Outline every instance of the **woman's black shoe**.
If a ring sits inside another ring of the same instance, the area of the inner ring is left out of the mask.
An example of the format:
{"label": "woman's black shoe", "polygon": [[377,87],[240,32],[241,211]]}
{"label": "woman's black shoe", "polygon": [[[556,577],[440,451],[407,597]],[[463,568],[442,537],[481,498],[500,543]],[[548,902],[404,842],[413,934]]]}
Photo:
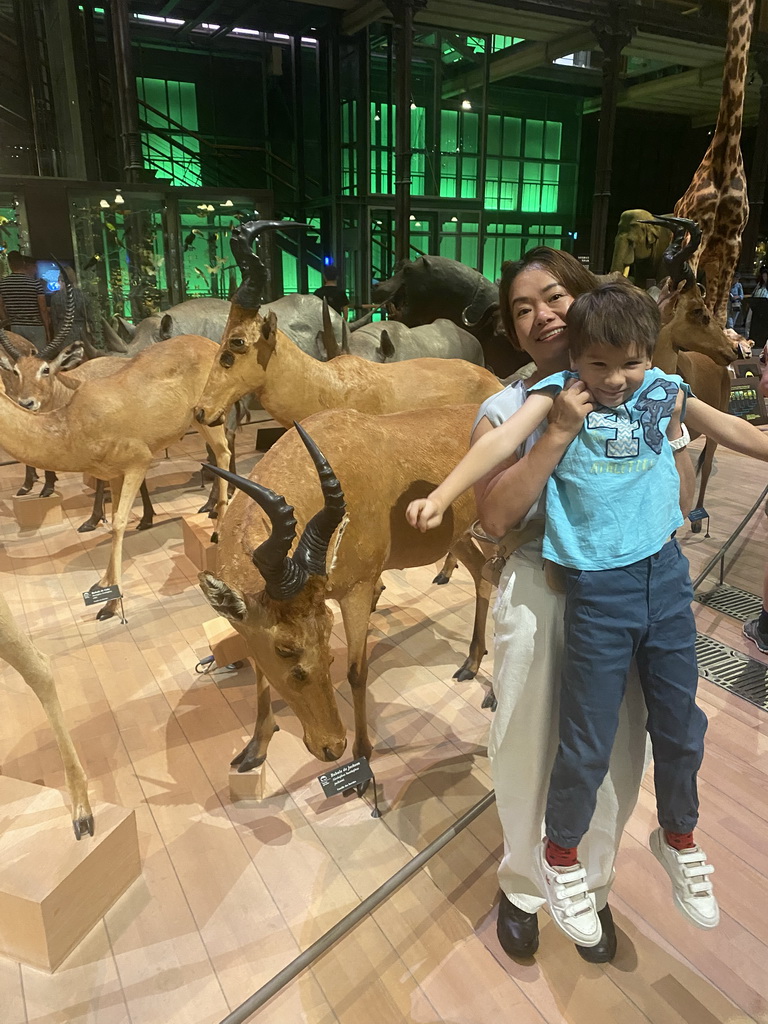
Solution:
{"label": "woman's black shoe", "polygon": [[500,944],[507,955],[515,959],[531,958],[539,947],[539,935],[538,922],[536,913],[527,913],[515,906],[502,891],[500,895],[497,923],[497,934]]}
{"label": "woman's black shoe", "polygon": [[576,950],[585,961],[595,964],[608,963],[614,959],[617,949],[617,937],[611,911],[607,903],[604,908],[598,912],[598,917],[602,925],[602,937],[596,946],[587,947],[576,945]]}

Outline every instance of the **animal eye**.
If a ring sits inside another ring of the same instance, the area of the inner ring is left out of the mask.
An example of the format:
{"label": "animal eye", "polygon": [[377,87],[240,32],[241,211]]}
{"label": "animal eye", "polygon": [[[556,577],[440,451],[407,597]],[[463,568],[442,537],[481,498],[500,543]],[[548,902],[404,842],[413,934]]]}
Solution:
{"label": "animal eye", "polygon": [[282,647],[276,645],[275,650],[279,657],[286,658],[295,657],[297,653],[295,650]]}
{"label": "animal eye", "polygon": [[234,357],[231,352],[226,351],[221,354],[219,361],[221,365],[225,368],[229,368],[233,365],[234,361]]}
{"label": "animal eye", "polygon": [[245,345],[245,340],[242,338],[229,338],[228,341],[228,345],[233,349],[242,349]]}
{"label": "animal eye", "polygon": [[50,373],[50,367],[46,366],[42,368],[41,374],[42,376],[49,375]]}

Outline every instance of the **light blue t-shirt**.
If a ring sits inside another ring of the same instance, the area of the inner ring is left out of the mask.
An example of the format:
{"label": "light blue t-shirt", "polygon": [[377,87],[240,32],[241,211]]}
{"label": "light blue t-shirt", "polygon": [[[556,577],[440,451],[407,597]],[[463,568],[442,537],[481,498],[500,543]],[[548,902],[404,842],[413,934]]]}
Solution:
{"label": "light blue t-shirt", "polygon": [[[654,554],[683,522],[679,506],[679,480],[666,431],[680,389],[690,396],[690,390],[678,375],[668,375],[654,368],[646,372],[641,387],[619,408],[597,407],[587,418],[548,481],[546,493],[546,522],[543,556],[563,566],[585,570],[619,568]],[[558,393],[575,374],[569,371],[554,374],[529,387],[530,392],[547,389]]]}

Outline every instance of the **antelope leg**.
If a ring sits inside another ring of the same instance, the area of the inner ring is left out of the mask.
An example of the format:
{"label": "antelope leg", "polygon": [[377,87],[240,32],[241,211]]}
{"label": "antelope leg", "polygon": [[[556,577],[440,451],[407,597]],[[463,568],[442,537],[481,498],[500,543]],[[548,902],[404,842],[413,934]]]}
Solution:
{"label": "antelope leg", "polygon": [[[124,476],[110,481],[112,493],[112,544],[110,560],[107,570],[98,585],[105,586],[116,585],[121,588],[122,580],[122,561],[123,541],[128,519],[132,505],[149,465],[142,464],[127,471]],[[103,605],[96,618],[100,620],[110,618],[115,614],[119,600],[112,600]]]}
{"label": "antelope leg", "polygon": [[105,509],[105,492],[106,486],[104,480],[96,480],[96,485],[92,510],[90,518],[78,528],[78,532],[93,532],[101,522],[106,522]]}
{"label": "antelope leg", "polygon": [[269,684],[261,671],[254,666],[256,675],[257,697],[257,720],[252,738],[243,750],[231,761],[231,766],[237,767],[238,773],[244,773],[261,765],[266,759],[268,746],[273,734],[279,727],[275,724],[271,701],[271,693]]}
{"label": "antelope leg", "polygon": [[0,594],[0,657],[19,672],[41,702],[53,731],[63,762],[72,808],[74,829],[77,840],[86,832],[93,836],[94,825],[87,789],[87,779],[63,719],[63,715],[48,657],[33,644],[31,640],[17,625],[4,598]]}
{"label": "antelope leg", "polygon": [[472,638],[468,657],[454,675],[455,680],[464,680],[474,678],[486,651],[485,640],[486,623],[492,588],[491,584],[482,578],[481,572],[486,558],[473,543],[468,534],[464,534],[452,545],[451,552],[468,570],[472,576],[475,585],[476,603]]}
{"label": "antelope leg", "polygon": [[368,733],[366,699],[368,666],[367,661],[367,642],[370,613],[376,588],[376,580],[357,583],[339,602],[348,646],[348,669],[347,676],[352,692],[354,713],[355,733],[353,752],[355,758],[362,757],[370,758],[372,747]]}
{"label": "antelope leg", "polygon": [[[230,452],[226,439],[225,430],[223,426],[210,427],[205,424],[195,422],[195,427],[214,451],[216,464],[219,468],[227,469],[229,465]],[[225,480],[218,477],[214,485],[217,490],[217,498],[214,512],[210,514],[212,518],[221,519],[228,503],[227,492],[227,484]],[[217,536],[215,532],[212,538],[215,542]]]}
{"label": "antelope leg", "polygon": [[26,466],[24,483],[22,485],[16,493],[17,496],[21,496],[29,494],[38,478],[38,475],[35,468],[30,466]]}
{"label": "antelope leg", "polygon": [[139,531],[151,528],[154,524],[154,509],[151,501],[145,479],[143,480],[140,487],[140,493],[142,501],[143,511],[142,517],[137,528]]}

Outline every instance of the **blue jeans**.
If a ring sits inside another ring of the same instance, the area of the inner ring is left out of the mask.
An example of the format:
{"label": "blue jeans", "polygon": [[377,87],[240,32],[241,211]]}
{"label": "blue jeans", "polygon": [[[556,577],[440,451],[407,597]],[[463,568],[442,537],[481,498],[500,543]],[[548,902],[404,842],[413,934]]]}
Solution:
{"label": "blue jeans", "polygon": [[635,657],[648,712],[647,726],[653,749],[658,819],[664,830],[682,833],[692,831],[698,819],[697,771],[701,764],[707,719],[695,702],[698,677],[695,644],[695,626],[691,605],[693,595],[687,561],[675,539],[670,541],[656,554],[620,569],[585,571],[566,569],[565,656],[560,706],[560,741],[551,777],[546,812],[546,836],[563,847],[576,847],[588,829],[594,811],[597,791],[607,771],[630,662]]}

